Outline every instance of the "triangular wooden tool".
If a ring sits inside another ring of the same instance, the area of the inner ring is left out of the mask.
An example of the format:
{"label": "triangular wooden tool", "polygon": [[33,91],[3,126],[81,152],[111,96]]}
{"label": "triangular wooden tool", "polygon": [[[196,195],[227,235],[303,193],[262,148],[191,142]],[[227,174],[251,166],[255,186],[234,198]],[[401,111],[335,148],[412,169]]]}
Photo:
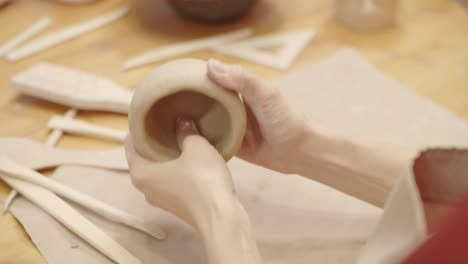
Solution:
{"label": "triangular wooden tool", "polygon": [[[261,64],[280,69],[287,69],[299,54],[309,43],[315,34],[314,30],[308,29],[306,30],[278,33],[251,38],[246,40],[226,45],[214,47],[213,50],[217,52],[234,56]],[[268,48],[278,48],[272,51]]]}

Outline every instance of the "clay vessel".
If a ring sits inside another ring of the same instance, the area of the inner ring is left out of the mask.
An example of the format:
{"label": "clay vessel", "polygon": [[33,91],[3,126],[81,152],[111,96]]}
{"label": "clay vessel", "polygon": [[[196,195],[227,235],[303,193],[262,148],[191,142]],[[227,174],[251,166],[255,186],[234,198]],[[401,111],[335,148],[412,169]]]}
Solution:
{"label": "clay vessel", "polygon": [[357,31],[375,31],[382,30],[394,24],[396,20],[399,4],[399,0],[336,0],[335,4],[337,19],[343,24]]}
{"label": "clay vessel", "polygon": [[131,102],[129,114],[129,132],[136,149],[141,155],[149,159],[163,161],[177,158],[180,154],[175,135],[175,122],[178,116],[187,116],[194,120],[201,134],[218,150],[225,160],[229,160],[239,149],[244,136],[246,125],[246,115],[244,106],[238,94],[221,88],[210,80],[207,75],[207,63],[201,60],[193,59],[180,59],[161,65],[148,76],[135,91]]}
{"label": "clay vessel", "polygon": [[235,19],[240,17],[246,13],[252,7],[259,1],[255,0],[223,0],[201,1],[173,0],[167,0],[179,13],[183,15],[194,19],[211,22],[223,21]]}

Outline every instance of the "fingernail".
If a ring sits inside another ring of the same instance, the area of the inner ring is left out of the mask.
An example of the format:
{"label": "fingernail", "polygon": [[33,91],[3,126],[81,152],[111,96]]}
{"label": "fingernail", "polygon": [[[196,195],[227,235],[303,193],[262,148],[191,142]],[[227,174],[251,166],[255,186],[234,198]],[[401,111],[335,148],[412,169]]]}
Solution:
{"label": "fingernail", "polygon": [[196,132],[197,130],[196,126],[194,122],[194,121],[187,117],[181,116],[182,117],[178,117],[176,121],[177,130],[180,132]]}
{"label": "fingernail", "polygon": [[208,63],[210,71],[211,71],[217,74],[223,74],[223,73],[227,72],[227,68],[228,66],[220,61],[215,59],[210,59]]}

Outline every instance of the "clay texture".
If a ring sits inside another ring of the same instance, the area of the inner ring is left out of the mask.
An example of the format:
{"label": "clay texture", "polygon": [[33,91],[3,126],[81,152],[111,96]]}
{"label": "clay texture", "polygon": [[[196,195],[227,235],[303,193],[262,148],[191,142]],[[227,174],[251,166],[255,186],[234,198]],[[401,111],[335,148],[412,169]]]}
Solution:
{"label": "clay texture", "polygon": [[246,115],[244,106],[239,96],[220,87],[208,79],[205,61],[193,59],[181,59],[164,64],[151,73],[135,91],[130,107],[129,116],[129,132],[137,151],[147,158],[155,160],[170,160],[178,157],[180,153],[177,144],[175,134],[175,121],[180,116],[187,116],[195,121],[201,134],[219,151],[225,160],[229,160],[238,151],[244,135],[246,126]]}

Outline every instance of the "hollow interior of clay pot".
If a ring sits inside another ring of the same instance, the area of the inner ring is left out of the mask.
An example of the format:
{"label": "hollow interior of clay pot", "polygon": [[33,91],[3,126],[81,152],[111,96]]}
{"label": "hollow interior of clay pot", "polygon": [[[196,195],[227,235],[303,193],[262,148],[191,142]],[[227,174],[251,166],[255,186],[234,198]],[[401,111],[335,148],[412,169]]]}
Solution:
{"label": "hollow interior of clay pot", "polygon": [[185,116],[194,120],[199,130],[200,134],[206,138],[212,145],[216,146],[228,134],[231,129],[231,119],[229,114],[225,107],[212,98],[197,92],[187,90],[183,90],[160,99],[152,105],[145,117],[145,128],[148,136],[157,141],[162,145],[179,152],[175,131],[175,125],[176,119],[180,116]]}

